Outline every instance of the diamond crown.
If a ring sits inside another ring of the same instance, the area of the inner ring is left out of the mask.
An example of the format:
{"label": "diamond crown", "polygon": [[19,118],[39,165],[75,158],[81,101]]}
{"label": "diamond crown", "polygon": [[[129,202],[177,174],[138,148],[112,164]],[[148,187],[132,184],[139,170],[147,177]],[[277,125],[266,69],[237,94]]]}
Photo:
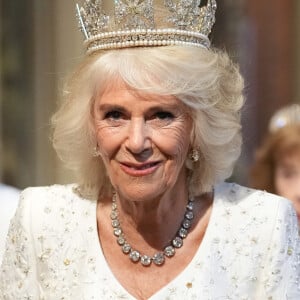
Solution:
{"label": "diamond crown", "polygon": [[216,0],[111,0],[104,3],[102,0],[85,0],[82,6],[76,5],[77,15],[79,22],[80,28],[84,35],[88,55],[100,49],[111,49],[144,46],[187,45],[209,48],[210,44],[208,37],[215,22]]}

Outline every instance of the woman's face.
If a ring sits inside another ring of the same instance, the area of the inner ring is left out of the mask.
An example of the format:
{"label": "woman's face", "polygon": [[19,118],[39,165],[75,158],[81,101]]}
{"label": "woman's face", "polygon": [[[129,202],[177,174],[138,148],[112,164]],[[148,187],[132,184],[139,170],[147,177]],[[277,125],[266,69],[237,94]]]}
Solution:
{"label": "woman's face", "polygon": [[287,154],[281,158],[277,163],[275,170],[275,185],[276,193],[291,200],[293,203],[296,210],[298,217],[299,222],[300,220],[300,152],[294,151],[294,152]]}
{"label": "woman's face", "polygon": [[98,146],[112,184],[120,195],[133,201],[152,199],[169,191],[176,193],[176,189],[182,189],[186,182],[186,170],[184,165],[190,146],[190,134],[192,127],[192,122],[185,105],[173,96],[161,96],[141,93],[131,89],[123,83],[116,81],[105,89],[101,96],[97,97],[94,106],[94,124]]}

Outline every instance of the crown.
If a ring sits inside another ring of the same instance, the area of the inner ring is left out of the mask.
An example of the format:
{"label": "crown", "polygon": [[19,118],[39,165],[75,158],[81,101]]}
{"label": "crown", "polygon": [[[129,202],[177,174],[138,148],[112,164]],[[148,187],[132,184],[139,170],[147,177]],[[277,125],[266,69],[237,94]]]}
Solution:
{"label": "crown", "polygon": [[108,0],[105,7],[102,0],[85,0],[82,6],[76,5],[77,15],[79,22],[80,28],[84,35],[87,54],[103,49],[113,49],[144,46],[188,45],[210,48],[210,41],[208,37],[215,22],[215,13],[217,6],[215,0],[208,0],[204,1],[200,0]]}

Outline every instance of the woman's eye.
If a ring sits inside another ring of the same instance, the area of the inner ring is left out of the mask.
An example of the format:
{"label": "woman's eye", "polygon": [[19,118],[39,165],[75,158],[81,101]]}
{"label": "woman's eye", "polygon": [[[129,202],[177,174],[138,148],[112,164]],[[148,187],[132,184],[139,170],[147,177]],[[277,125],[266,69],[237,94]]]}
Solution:
{"label": "woman's eye", "polygon": [[155,117],[162,120],[169,119],[173,119],[174,117],[174,115],[173,114],[169,112],[161,111],[162,112],[157,112],[155,115]]}
{"label": "woman's eye", "polygon": [[104,118],[107,119],[112,119],[116,120],[121,118],[122,117],[122,113],[118,111],[110,111],[106,113]]}

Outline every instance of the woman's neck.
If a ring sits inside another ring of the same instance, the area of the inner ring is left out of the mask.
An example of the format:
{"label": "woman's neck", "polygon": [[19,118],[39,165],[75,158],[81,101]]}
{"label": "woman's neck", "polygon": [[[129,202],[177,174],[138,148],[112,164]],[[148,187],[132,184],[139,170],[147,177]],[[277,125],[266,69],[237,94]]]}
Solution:
{"label": "woman's neck", "polygon": [[151,245],[153,248],[160,249],[164,247],[174,236],[180,227],[183,220],[187,202],[188,202],[188,191],[184,188],[177,191],[169,192],[154,199],[146,201],[136,201],[134,202],[124,198],[117,197],[118,215],[122,228],[128,240],[130,240],[132,244],[146,242],[147,246]]}

